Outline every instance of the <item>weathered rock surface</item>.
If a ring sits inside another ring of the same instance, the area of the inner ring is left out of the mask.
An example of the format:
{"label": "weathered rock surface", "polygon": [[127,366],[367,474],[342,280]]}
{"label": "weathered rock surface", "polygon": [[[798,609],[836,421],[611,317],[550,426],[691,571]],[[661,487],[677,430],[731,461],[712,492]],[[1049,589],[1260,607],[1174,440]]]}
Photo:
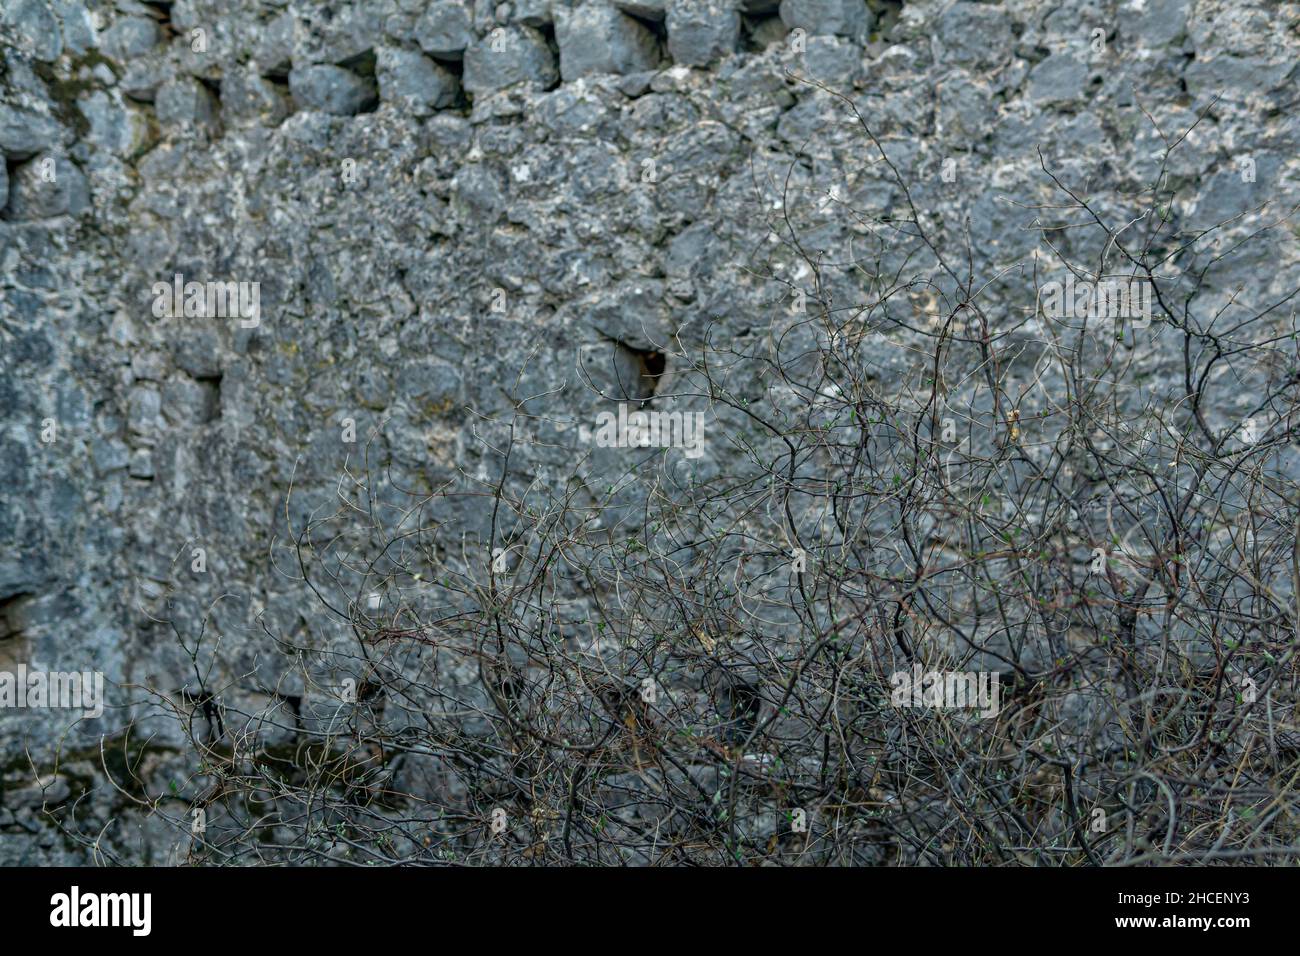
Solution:
{"label": "weathered rock surface", "polygon": [[374,106],[376,98],[375,83],[344,68],[327,64],[317,64],[291,70],[289,74],[289,86],[291,93],[302,108],[342,116],[353,115]]}
{"label": "weathered rock surface", "polygon": [[[511,455],[509,486],[583,487],[583,504],[603,499],[625,466],[577,438],[612,395],[638,400],[659,386],[644,356],[659,353],[686,403],[701,387],[681,365],[680,350],[763,335],[811,277],[776,243],[782,194],[797,205],[808,251],[830,265],[821,281],[838,306],[860,301],[864,275],[914,268],[869,243],[907,218],[905,199],[844,103],[802,79],[823,83],[850,98],[943,233],[944,252],[991,279],[986,294],[1014,315],[1035,308],[1024,270],[1069,230],[1046,234],[1038,206],[1060,197],[1040,169],[1039,149],[1066,182],[1095,191],[1100,212],[1120,222],[1127,207],[1098,187],[1138,193],[1163,174],[1183,190],[1168,214],[1189,231],[1247,213],[1233,228],[1257,229],[1261,203],[1288,210],[1300,202],[1300,122],[1293,106],[1300,41],[1262,0],[906,1],[879,33],[887,5],[851,0],[785,0],[742,7],[727,0],[632,0],[468,5],[455,0],[291,3],[272,17],[250,0],[163,4],[14,0],[0,17],[0,622],[0,660],[105,673],[109,700],[104,716],[77,723],[59,711],[0,713],[0,863],[86,862],[90,845],[42,835],[41,803],[88,796],[77,814],[90,838],[110,819],[142,819],[100,780],[97,741],[135,719],[151,733],[153,786],[183,775],[182,729],[127,683],[195,695],[193,662],[175,636],[219,635],[228,654],[210,678],[236,707],[290,699],[308,714],[315,690],[279,665],[267,633],[345,647],[347,627],[327,619],[296,566],[292,541],[339,504],[341,476],[385,460],[378,496],[388,503],[449,484],[489,488],[501,475],[511,422],[524,420],[531,439]],[[1216,299],[1279,300],[1300,278],[1294,231],[1271,231],[1255,260],[1222,263],[1208,274]],[[257,314],[159,316],[155,284],[194,281],[258,283]],[[487,495],[419,518],[447,527],[449,562],[465,540],[488,546],[496,520]],[[169,831],[123,825],[104,832],[102,852],[122,861],[162,861],[175,849]],[[880,347],[871,390],[911,389],[922,378],[908,349]],[[1223,93],[1167,170],[1147,111],[1166,132],[1186,129]],[[732,473],[743,453],[718,442],[694,466],[696,476]],[[1181,382],[1179,353],[1142,368],[1143,380]],[[766,388],[755,371],[728,385],[757,402]],[[1226,427],[1258,380],[1211,413]],[[44,792],[25,775],[27,748],[42,762]],[[1110,726],[1079,704],[1078,726]],[[758,445],[760,432],[736,413],[734,425]],[[207,50],[194,50],[190,31],[203,28]]]}
{"label": "weathered rock surface", "polygon": [[556,26],[561,78],[567,81],[592,73],[634,73],[655,67],[659,60],[658,42],[653,33],[645,26],[610,4],[597,0],[560,13]]}

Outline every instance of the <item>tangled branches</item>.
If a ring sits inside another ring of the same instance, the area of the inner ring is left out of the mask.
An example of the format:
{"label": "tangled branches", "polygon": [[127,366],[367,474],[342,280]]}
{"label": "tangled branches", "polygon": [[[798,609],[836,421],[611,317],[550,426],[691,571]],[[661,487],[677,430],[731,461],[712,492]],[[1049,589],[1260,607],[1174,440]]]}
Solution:
{"label": "tangled branches", "polygon": [[[1300,771],[1295,652],[1300,639],[1295,294],[1264,274],[1255,289],[1224,287],[1224,264],[1285,237],[1291,214],[1260,207],[1203,228],[1184,225],[1168,160],[1187,135],[1165,135],[1160,169],[1141,193],[1101,197],[1061,178],[1043,156],[1027,215],[1030,250],[995,269],[964,227],[942,225],[944,177],[904,175],[850,100],[842,99],[865,150],[863,191],[825,189],[815,158],[801,157],[776,177],[754,166],[754,209],[771,211],[768,243],[731,277],[771,288],[771,311],[738,336],[702,319],[648,350],[618,342],[586,343],[577,360],[585,402],[548,392],[517,398],[509,416],[468,413],[481,469],[421,485],[371,435],[358,470],[341,476],[338,508],[295,525],[272,552],[276,570],[309,590],[317,610],[292,634],[262,621],[265,654],[235,666],[211,639],[185,640],[196,677],[186,696],[155,687],[153,699],[183,724],[198,761],[185,804],[150,799],[150,808],[188,834],[191,861],[558,865],[1097,864],[1276,861],[1297,853],[1294,786]],[[898,675],[937,673],[992,677],[1000,695],[988,712],[894,694]],[[697,422],[705,451],[680,441]]]}

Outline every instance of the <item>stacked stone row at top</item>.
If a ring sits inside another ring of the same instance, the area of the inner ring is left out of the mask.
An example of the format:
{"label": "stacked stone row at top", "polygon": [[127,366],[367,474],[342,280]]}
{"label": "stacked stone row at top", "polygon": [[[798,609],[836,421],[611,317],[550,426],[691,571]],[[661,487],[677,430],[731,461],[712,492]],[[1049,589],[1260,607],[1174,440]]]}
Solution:
{"label": "stacked stone row at top", "polygon": [[[459,85],[470,94],[486,94],[524,82],[546,87],[592,74],[632,74],[675,64],[704,68],[734,53],[740,45],[742,14],[767,20],[763,38],[774,41],[796,27],[811,35],[841,35],[864,41],[874,17],[864,0],[740,0],[740,4],[721,0],[585,0],[571,7],[544,0],[521,0],[497,7],[490,17],[477,16],[469,4],[454,0],[434,0],[413,19],[391,18],[385,29],[393,39],[408,44],[380,47],[377,56],[379,91],[385,99],[440,108],[453,103]],[[295,97],[302,106],[347,114],[365,108],[365,81],[337,62],[295,66],[288,76]],[[280,55],[274,44],[294,28],[287,12],[269,36],[272,61]]]}
{"label": "stacked stone row at top", "polygon": [[234,113],[276,120],[292,108],[283,95],[285,80],[298,108],[347,115],[372,110],[381,99],[409,107],[439,109],[457,105],[462,91],[478,96],[523,83],[547,88],[591,74],[633,74],[673,66],[708,67],[736,52],[742,45],[742,20],[750,48],[762,48],[798,28],[808,35],[839,36],[865,42],[876,17],[870,5],[889,9],[888,0],[511,0],[495,5],[488,0],[371,0],[351,4],[302,2],[253,23],[204,15],[204,4],[188,3],[150,7],[128,1],[92,14],[77,0],[14,0],[0,19],[27,40],[28,53],[52,63],[64,53],[76,59],[92,49],[112,64],[123,92],[134,100],[157,103],[162,121],[201,124],[215,107],[195,81],[204,81]]}

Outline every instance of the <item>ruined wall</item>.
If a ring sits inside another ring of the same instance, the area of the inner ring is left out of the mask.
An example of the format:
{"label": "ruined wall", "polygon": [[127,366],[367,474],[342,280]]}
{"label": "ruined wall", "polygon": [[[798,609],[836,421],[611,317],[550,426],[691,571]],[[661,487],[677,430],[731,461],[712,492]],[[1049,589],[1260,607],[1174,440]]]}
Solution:
{"label": "ruined wall", "polygon": [[[74,724],[67,711],[0,709],[0,862],[87,862],[97,852],[51,825],[41,807],[76,802],[74,831],[97,834],[114,860],[174,860],[177,835],[104,781],[105,766],[136,775],[182,819],[194,795],[194,759],[155,691],[179,700],[213,690],[235,711],[285,715],[268,736],[288,746],[320,695],[276,654],[276,638],[311,647],[352,639],[299,577],[294,537],[350,500],[355,521],[320,533],[313,544],[343,567],[379,519],[365,505],[454,487],[466,494],[421,514],[441,529],[441,561],[478,566],[508,537],[490,493],[502,479],[521,494],[535,481],[594,509],[626,469],[616,452],[584,441],[615,399],[674,394],[678,410],[708,410],[708,393],[690,364],[704,349],[747,349],[767,338],[811,275],[781,230],[790,215],[806,253],[824,265],[811,300],[847,310],[859,299],[861,263],[927,276],[941,298],[952,285],[932,258],[892,258],[880,230],[911,200],[933,222],[945,253],[980,276],[984,306],[997,315],[1033,313],[1033,252],[1072,247],[1071,229],[1043,226],[1060,194],[1043,165],[1119,220],[1160,171],[1162,139],[1194,127],[1170,165],[1180,228],[1191,231],[1249,212],[1235,227],[1244,235],[1300,202],[1296,5],[1222,0],[903,1],[553,0],[175,1],[2,0],[0,53],[0,664],[104,672],[105,715]],[[1293,231],[1285,229],[1211,269],[1206,301],[1282,299],[1300,276]],[[185,280],[257,283],[259,313],[214,317],[157,314],[155,284]],[[749,452],[723,435],[748,434],[742,415],[726,413],[696,459],[675,452],[662,467],[680,486],[743,470]],[[871,355],[876,391],[905,390],[925,362],[900,333],[882,334]],[[1206,412],[1222,428],[1268,381],[1258,366]],[[1177,381],[1179,355],[1151,350],[1137,380]],[[762,392],[762,366],[738,363],[726,373],[736,395]],[[365,599],[381,586],[344,570],[332,600]],[[644,486],[602,519],[615,530],[655,491]],[[573,585],[575,607],[617,584],[613,579]],[[910,290],[899,304],[924,319],[927,295]],[[854,104],[897,171],[881,160],[847,102]],[[446,679],[471,686],[472,667]]]}

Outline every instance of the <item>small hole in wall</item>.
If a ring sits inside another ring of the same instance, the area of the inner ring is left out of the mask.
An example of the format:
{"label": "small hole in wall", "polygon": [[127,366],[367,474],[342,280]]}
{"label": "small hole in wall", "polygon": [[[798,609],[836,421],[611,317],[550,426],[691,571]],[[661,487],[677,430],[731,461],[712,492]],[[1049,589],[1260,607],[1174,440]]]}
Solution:
{"label": "small hole in wall", "polygon": [[339,61],[337,65],[363,77],[374,77],[376,72],[377,57],[373,48],[368,48],[360,53]]}
{"label": "small hole in wall", "polygon": [[661,377],[665,374],[667,366],[666,355],[656,350],[639,349],[617,340],[607,339],[608,344],[586,349],[582,360],[593,383],[607,398],[621,402],[633,402],[644,405],[654,397]]}
{"label": "small hole in wall", "polygon": [[546,22],[535,27],[550,48],[557,59],[559,55],[558,38],[557,40],[555,24],[552,22]]}
{"label": "small hole in wall", "polygon": [[666,369],[666,357],[663,353],[655,351],[641,352],[645,375],[653,379],[656,387],[657,387],[659,377],[663,375]]}
{"label": "small hole in wall", "polygon": [[742,17],[742,28],[741,49],[746,52],[761,53],[774,43],[782,40],[788,33],[788,28],[774,10],[771,14],[750,14]]}
{"label": "small hole in wall", "polygon": [[553,62],[557,68],[555,72],[555,82],[548,89],[558,88],[561,82],[558,69],[560,52],[554,23],[544,23],[536,28],[538,32],[546,43]]}
{"label": "small hole in wall", "polygon": [[194,379],[204,389],[204,396],[202,420],[205,423],[221,417],[221,391],[222,375],[218,373],[214,375],[197,377]]}
{"label": "small hole in wall", "polygon": [[666,19],[637,14],[623,9],[621,13],[647,29],[654,34],[662,46],[666,45],[667,39]]}
{"label": "small hole in wall", "polygon": [[207,77],[200,76],[196,78],[203,87],[207,89],[217,103],[221,102],[221,85],[220,80]]}
{"label": "small hole in wall", "polygon": [[876,21],[873,27],[873,32],[883,39],[888,39],[901,16],[903,8],[902,0],[870,0],[869,5],[876,16]]}
{"label": "small hole in wall", "polygon": [[660,379],[666,371],[666,356],[659,351],[637,349],[620,342],[619,347],[630,360],[627,364],[635,373],[635,381],[628,383],[622,382],[628,398],[647,404],[655,395]]}
{"label": "small hole in wall", "polygon": [[464,62],[463,57],[450,58],[442,58],[430,53],[430,58],[440,67],[444,69],[457,78],[458,82],[463,82],[464,66]]}
{"label": "small hole in wall", "polygon": [[471,105],[470,99],[463,86],[464,66],[463,56],[448,56],[444,58],[434,54],[428,54],[429,58],[439,67],[450,73],[456,80],[457,98],[451,108],[468,112]]}
{"label": "small hole in wall", "polygon": [[[377,57],[373,47],[338,62],[338,66],[360,77],[373,80],[376,73]],[[375,113],[380,103],[377,91],[370,96],[359,106],[358,113]]]}
{"label": "small hole in wall", "polygon": [[172,22],[171,15],[173,4],[164,0],[143,0],[144,5],[155,21],[166,39],[176,35],[176,31]]}

